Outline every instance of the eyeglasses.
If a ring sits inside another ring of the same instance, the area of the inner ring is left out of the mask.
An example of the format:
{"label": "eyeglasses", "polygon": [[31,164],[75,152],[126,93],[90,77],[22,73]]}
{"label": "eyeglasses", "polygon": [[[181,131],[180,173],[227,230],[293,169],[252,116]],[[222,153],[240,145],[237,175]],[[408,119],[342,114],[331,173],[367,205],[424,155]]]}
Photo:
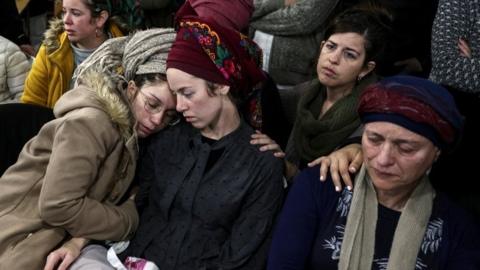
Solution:
{"label": "eyeglasses", "polygon": [[179,123],[181,119],[180,115],[174,110],[167,110],[163,104],[158,100],[148,96],[140,90],[138,91],[143,97],[145,102],[144,105],[144,109],[151,114],[155,114],[159,113],[163,111],[165,112],[163,116],[162,122],[163,122],[171,126],[173,126]]}

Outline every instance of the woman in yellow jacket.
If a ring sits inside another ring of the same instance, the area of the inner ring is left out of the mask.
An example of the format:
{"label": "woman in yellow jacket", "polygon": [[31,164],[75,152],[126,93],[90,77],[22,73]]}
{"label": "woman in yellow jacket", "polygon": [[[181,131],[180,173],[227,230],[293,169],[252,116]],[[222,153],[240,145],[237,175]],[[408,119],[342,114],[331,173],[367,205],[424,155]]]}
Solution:
{"label": "woman in yellow jacket", "polygon": [[25,103],[36,104],[52,108],[60,97],[73,86],[74,80],[72,76],[75,68],[108,38],[123,36],[127,28],[121,24],[118,16],[112,16],[112,6],[109,0],[62,0],[62,19],[55,19],[50,22],[50,26],[45,35],[45,39],[39,50],[26,81],[23,95],[21,101]]}

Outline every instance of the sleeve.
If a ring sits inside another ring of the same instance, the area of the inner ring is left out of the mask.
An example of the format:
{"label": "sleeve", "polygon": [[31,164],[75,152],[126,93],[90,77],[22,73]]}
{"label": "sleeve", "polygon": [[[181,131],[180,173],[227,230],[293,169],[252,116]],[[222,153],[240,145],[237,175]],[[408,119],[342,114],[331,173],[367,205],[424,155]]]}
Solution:
{"label": "sleeve", "polygon": [[254,0],[254,11],[251,19],[254,20],[267,14],[275,11],[276,10],[284,8],[285,4],[285,0]]}
{"label": "sleeve", "polygon": [[223,245],[219,256],[208,262],[206,269],[261,269],[265,266],[268,248],[262,248],[270,235],[272,226],[277,214],[281,207],[284,197],[284,192],[282,176],[282,163],[277,159],[273,164],[269,166],[264,163],[260,164],[261,169],[253,186],[244,201],[244,205],[241,210],[232,228],[229,239]]}
{"label": "sleeve", "polygon": [[268,270],[281,270],[306,269],[307,259],[310,254],[311,248],[315,239],[318,217],[318,209],[317,211],[311,176],[304,171],[296,179],[290,190],[275,228],[272,242],[268,258]]}
{"label": "sleeve", "polygon": [[122,240],[128,238],[138,226],[138,217],[133,200],[129,200],[118,206],[88,197],[89,188],[97,181],[112,181],[112,179],[97,179],[100,168],[116,143],[114,138],[119,136],[109,123],[105,116],[96,115],[90,117],[81,116],[71,117],[57,128],[53,143],[51,156],[45,175],[39,199],[39,209],[40,215],[44,222],[52,226],[62,227],[74,237],[81,237],[98,240]]}
{"label": "sleeve", "polygon": [[44,106],[47,106],[48,90],[48,70],[46,60],[47,62],[47,55],[46,50],[44,45],[41,45],[39,50],[32,65],[32,68],[27,77],[25,81],[24,91],[21,100],[24,103],[36,104]]}
{"label": "sleeve", "polygon": [[28,73],[30,69],[30,64],[25,55],[17,46],[10,42],[8,49],[9,53],[7,63],[7,80],[8,88],[12,97],[12,99],[19,100],[20,97],[24,88],[24,83]]}
{"label": "sleeve", "polygon": [[135,197],[136,206],[140,216],[143,211],[148,205],[149,195],[151,184],[152,186],[154,172],[153,163],[154,158],[153,157],[155,147],[145,146],[147,148],[144,154],[139,161],[135,178],[135,182],[139,184],[139,189]]}
{"label": "sleeve", "polygon": [[[478,74],[480,71],[480,60],[479,53],[476,49],[480,48],[480,43],[478,39],[480,33],[480,27],[473,17],[474,12],[479,13],[478,5],[475,7],[472,1],[466,0],[452,1],[440,0],[432,31],[432,64],[431,79],[438,83],[448,85],[460,90],[475,90],[480,89],[480,81]],[[457,46],[459,38],[463,38],[467,40],[472,50],[472,58],[462,57]]]}
{"label": "sleeve", "polygon": [[313,33],[326,22],[339,0],[327,0],[323,1],[313,0],[298,0],[295,4],[272,12],[256,20],[252,20],[250,25],[255,29],[274,35],[281,35],[285,36],[292,35],[303,35]]}
{"label": "sleeve", "polygon": [[460,217],[459,213],[464,213],[463,208],[454,212],[451,219],[450,225],[447,230],[452,236],[444,240],[449,246],[450,254],[444,254],[443,257],[446,261],[443,265],[447,266],[443,269],[452,270],[460,269],[465,270],[471,270],[480,269],[480,235],[479,224],[469,215],[465,213],[465,215]]}

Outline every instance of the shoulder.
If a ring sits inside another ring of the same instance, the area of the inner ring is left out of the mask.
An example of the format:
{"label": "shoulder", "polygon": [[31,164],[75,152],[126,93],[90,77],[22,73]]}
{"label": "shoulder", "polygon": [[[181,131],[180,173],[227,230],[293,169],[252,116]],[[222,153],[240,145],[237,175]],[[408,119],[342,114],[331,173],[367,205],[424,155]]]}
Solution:
{"label": "shoulder", "polygon": [[478,218],[479,217],[475,218],[475,216],[456,203],[451,200],[443,193],[437,193],[434,203],[434,211],[432,217],[436,216],[444,223],[445,227],[444,232],[451,236],[458,237],[464,237],[466,232],[469,235],[466,237],[473,237],[479,241],[480,241],[480,226]]}
{"label": "shoulder", "polygon": [[[100,108],[100,105],[94,106],[83,106],[80,103],[76,108],[74,104],[61,104],[65,99],[58,101],[55,108],[56,110],[59,106],[66,105],[60,117],[58,111],[56,111],[57,116],[59,119],[62,126],[68,127],[64,130],[67,132],[76,132],[86,134],[91,134],[95,136],[100,136],[106,140],[115,140],[120,137],[120,133],[109,113],[104,109]],[[70,105],[70,108],[66,107]]]}
{"label": "shoulder", "polygon": [[125,35],[117,24],[113,21],[112,21],[109,28],[109,31],[113,37],[120,37],[125,36]]}
{"label": "shoulder", "polygon": [[339,197],[344,195],[343,193],[347,192],[351,194],[352,192],[344,188],[344,192],[336,192],[335,187],[329,173],[325,181],[320,181],[320,168],[318,165],[313,167],[308,167],[300,171],[294,179],[293,181],[292,190],[296,186],[300,186],[300,188],[308,191],[313,193],[315,197],[322,201],[321,203],[336,203],[335,199]]}
{"label": "shoulder", "polygon": [[194,128],[189,124],[183,121],[178,124],[173,126],[168,126],[160,131],[156,133],[151,135],[148,139],[148,144],[152,144],[156,145],[161,144],[170,144],[174,141],[184,143],[188,140],[192,138],[196,132]]}
{"label": "shoulder", "polygon": [[86,148],[93,146],[97,154],[104,153],[108,153],[124,145],[124,139],[120,130],[110,119],[108,115],[103,111],[92,108],[79,108],[64,116],[61,120],[57,129],[55,137],[59,138],[63,138],[68,141],[72,141],[71,144],[87,144],[91,145]]}
{"label": "shoulder", "polygon": [[49,28],[45,31],[43,44],[48,52],[52,52],[59,48],[62,35],[63,33],[65,36],[63,22],[60,18],[56,18],[54,19],[53,19],[49,22],[50,24]]}
{"label": "shoulder", "polygon": [[251,144],[251,135],[256,132],[246,123],[242,123],[241,129],[234,140],[232,145],[237,153],[239,160],[248,160],[257,166],[273,169],[283,171],[283,164],[282,160],[274,156],[272,151],[260,151],[260,146]]}

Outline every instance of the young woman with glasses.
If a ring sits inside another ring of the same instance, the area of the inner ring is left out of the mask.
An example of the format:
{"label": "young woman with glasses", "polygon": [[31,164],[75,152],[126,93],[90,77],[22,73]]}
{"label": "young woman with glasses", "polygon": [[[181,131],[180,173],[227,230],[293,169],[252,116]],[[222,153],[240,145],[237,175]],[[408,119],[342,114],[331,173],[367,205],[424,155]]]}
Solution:
{"label": "young woman with glasses", "polygon": [[[72,248],[80,242],[85,243],[84,239],[117,241],[128,238],[136,230],[139,220],[131,190],[138,154],[138,138],[144,138],[179,121],[175,109],[175,100],[166,81],[166,57],[175,38],[174,29],[157,29],[139,32],[132,36],[110,39],[94,52],[77,70],[79,78],[75,87],[60,98],[54,108],[55,119],[44,125],[38,134],[25,145],[16,164],[12,165],[0,179],[0,269],[43,269],[51,252],[63,244]],[[49,261],[54,264],[63,258],[62,267],[73,257],[63,249],[49,257]]]}

